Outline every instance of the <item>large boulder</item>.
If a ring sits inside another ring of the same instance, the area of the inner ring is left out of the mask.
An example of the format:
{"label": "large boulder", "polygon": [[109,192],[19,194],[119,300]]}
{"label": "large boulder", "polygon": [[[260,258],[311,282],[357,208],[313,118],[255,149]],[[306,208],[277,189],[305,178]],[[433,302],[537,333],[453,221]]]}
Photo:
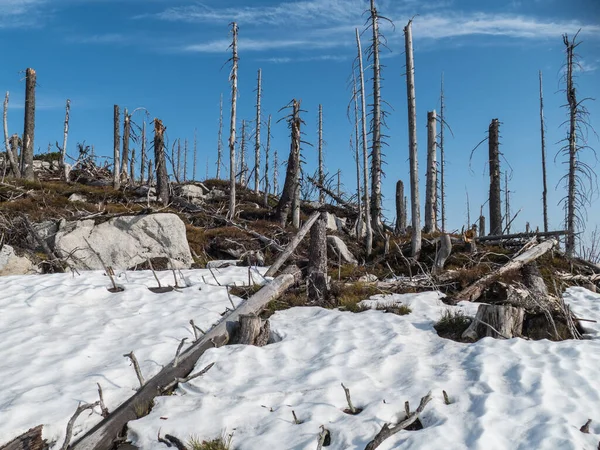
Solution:
{"label": "large boulder", "polygon": [[340,256],[343,262],[351,264],[358,265],[358,262],[354,255],[350,252],[348,248],[344,242],[340,237],[331,235],[332,236],[327,236],[327,241],[329,245],[333,250],[335,254]]}
{"label": "large boulder", "polygon": [[17,255],[12,247],[8,245],[3,245],[0,250],[0,276],[33,274],[37,272],[36,267],[27,257],[23,256],[22,257]]}
{"label": "large boulder", "polygon": [[327,230],[332,231],[342,232],[346,226],[346,218],[340,218],[335,215],[331,213],[327,212],[327,224],[326,226]]}
{"label": "large boulder", "polygon": [[169,258],[174,268],[189,268],[193,262],[186,236],[186,230],[183,222],[176,214],[160,213],[151,215],[125,216],[111,219],[104,223],[96,224],[92,219],[73,222],[62,221],[55,237],[55,250],[64,257],[71,255],[69,262],[76,268],[86,270],[103,269],[102,263],[117,269],[127,269],[143,263],[149,258]]}

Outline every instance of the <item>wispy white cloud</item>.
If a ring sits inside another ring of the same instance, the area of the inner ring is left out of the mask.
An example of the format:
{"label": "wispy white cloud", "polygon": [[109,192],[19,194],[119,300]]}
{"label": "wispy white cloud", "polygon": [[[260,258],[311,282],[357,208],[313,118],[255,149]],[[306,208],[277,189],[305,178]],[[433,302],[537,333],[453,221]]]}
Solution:
{"label": "wispy white cloud", "polygon": [[328,61],[339,62],[346,61],[354,57],[350,55],[332,55],[324,54],[326,55],[321,55],[305,57],[281,57],[261,58],[256,61],[277,64],[300,63],[316,61]]}
{"label": "wispy white cloud", "polygon": [[18,28],[39,26],[41,23],[42,15],[39,9],[42,5],[46,4],[48,0],[0,0],[0,29],[5,28]]}

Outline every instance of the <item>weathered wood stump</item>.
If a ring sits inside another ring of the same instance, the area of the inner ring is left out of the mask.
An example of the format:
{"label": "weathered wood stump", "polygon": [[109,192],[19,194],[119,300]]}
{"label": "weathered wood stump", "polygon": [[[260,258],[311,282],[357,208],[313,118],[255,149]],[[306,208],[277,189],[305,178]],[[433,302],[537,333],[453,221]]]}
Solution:
{"label": "weathered wood stump", "polygon": [[525,312],[523,308],[517,308],[509,306],[503,306],[482,304],[479,307],[475,318],[469,327],[462,335],[463,339],[476,340],[485,337],[492,337],[496,338],[501,337],[507,339],[521,335],[522,331]]}
{"label": "weathered wood stump", "polygon": [[46,448],[46,441],[42,437],[42,431],[43,425],[39,425],[36,427],[32,428],[26,432],[4,445],[0,446],[0,450],[42,450]]}
{"label": "weathered wood stump", "polygon": [[308,299],[319,304],[323,304],[327,297],[328,288],[327,271],[327,238],[326,234],[327,212],[322,212],[318,220],[311,230],[310,240],[307,285]]}
{"label": "weathered wood stump", "polygon": [[452,243],[449,234],[442,234],[440,237],[440,247],[437,253],[433,269],[433,273],[437,275],[438,274],[443,271],[443,268],[447,259],[450,255],[452,250]]}
{"label": "weathered wood stump", "polygon": [[232,343],[235,344],[252,345],[260,347],[265,346],[268,342],[270,335],[270,325],[268,320],[264,321],[255,314],[244,314],[239,317],[240,326],[235,338]]}

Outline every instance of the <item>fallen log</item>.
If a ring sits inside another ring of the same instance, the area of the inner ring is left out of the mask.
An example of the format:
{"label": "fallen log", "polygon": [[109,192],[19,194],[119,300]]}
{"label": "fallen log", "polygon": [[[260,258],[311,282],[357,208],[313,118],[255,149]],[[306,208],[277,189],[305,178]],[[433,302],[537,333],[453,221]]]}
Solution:
{"label": "fallen log", "polygon": [[504,274],[513,270],[519,269],[523,266],[537,259],[549,251],[557,244],[557,240],[549,240],[541,243],[516,257],[497,270],[485,276],[463,290],[454,297],[456,301],[464,300],[473,301],[480,297],[484,289]]}
{"label": "fallen log", "polygon": [[178,378],[185,378],[193,369],[195,364],[207,349],[224,346],[239,326],[238,320],[241,316],[253,313],[257,314],[271,301],[277,298],[287,290],[296,280],[292,274],[283,274],[265,286],[235,310],[233,311],[191,346],[179,355],[178,364],[174,368],[174,361],[167,365],[156,375],[145,383],[136,393],[117,408],[107,417],[86,433],[70,446],[70,450],[107,450],[112,448],[115,440],[129,421],[137,419],[136,406],[148,404],[165,389],[162,389]]}
{"label": "fallen log", "polygon": [[0,446],[0,450],[44,450],[47,446],[46,441],[42,439],[42,431],[43,425],[39,425],[31,429],[4,445]]}
{"label": "fallen log", "polygon": [[284,251],[270,267],[266,273],[264,277],[270,277],[274,276],[281,267],[288,259],[305,236],[312,227],[318,218],[321,212],[317,211],[316,210],[304,224],[288,245]]}
{"label": "fallen log", "polygon": [[540,232],[520,233],[504,235],[494,235],[479,237],[475,238],[477,242],[495,241],[503,241],[512,239],[516,239],[538,237],[557,237],[567,235],[569,231],[561,230],[560,231]]}

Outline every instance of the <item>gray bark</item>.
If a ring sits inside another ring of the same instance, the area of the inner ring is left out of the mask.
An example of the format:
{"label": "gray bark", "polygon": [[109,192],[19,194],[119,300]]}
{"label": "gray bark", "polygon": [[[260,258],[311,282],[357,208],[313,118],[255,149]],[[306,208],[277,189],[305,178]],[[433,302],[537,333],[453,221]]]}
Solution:
{"label": "gray bark", "polygon": [[10,164],[11,174],[16,178],[21,178],[21,171],[19,165],[18,151],[13,151],[10,141],[8,133],[8,124],[7,119],[9,99],[9,93],[7,90],[5,97],[3,111],[3,120],[4,142],[6,154]]}
{"label": "gray bark", "polygon": [[424,229],[425,233],[431,233],[437,230],[437,148],[436,137],[437,133],[436,129],[437,121],[436,110],[427,113],[427,128],[428,132],[427,159],[426,187],[425,206],[425,225]]}
{"label": "gray bark", "polygon": [[412,227],[412,232],[411,253],[414,258],[418,258],[421,250],[420,200],[419,195],[418,161],[417,156],[417,138],[416,105],[414,79],[414,66],[412,42],[412,19],[404,29],[405,39],[406,66],[407,80],[408,117],[409,123],[409,149],[410,171],[411,205]]}
{"label": "gray bark", "polygon": [[490,221],[490,234],[495,235],[503,234],[501,207],[501,186],[500,173],[499,150],[499,119],[493,119],[489,127],[489,161],[490,183],[489,199]]}
{"label": "gray bark", "polygon": [[278,176],[279,176],[278,169],[279,165],[278,160],[278,153],[276,149],[274,152],[274,157],[273,178],[273,193],[274,195],[278,195],[279,191]]}
{"label": "gray bark", "polygon": [[542,198],[543,196],[543,214],[544,232],[548,232],[549,228],[548,223],[547,196],[547,188],[546,165],[545,136],[545,129],[543,109],[543,91],[542,72],[540,69],[539,74],[539,83],[540,105],[540,120],[542,165],[543,187]]}
{"label": "gray bark", "polygon": [[378,13],[375,6],[375,0],[370,0],[370,11],[372,31],[372,47],[371,52],[373,64],[373,96],[372,129],[371,176],[372,180],[371,185],[371,227],[374,233],[378,235],[382,235],[381,219],[382,212],[381,199],[381,182],[382,172],[381,149],[381,72],[379,49],[379,20]]}
{"label": "gray bark", "polygon": [[256,115],[255,149],[254,184],[254,191],[257,196],[259,192],[260,174],[260,161],[261,117],[261,103],[262,81],[262,74],[261,69],[258,69],[257,92]]}
{"label": "gray bark", "polygon": [[398,180],[396,184],[396,222],[395,233],[398,235],[405,233],[407,224],[406,223],[406,205],[404,193],[404,185],[402,180]]}
{"label": "gray bark", "polygon": [[235,163],[236,119],[237,96],[238,70],[238,47],[237,49],[238,28],[237,23],[233,22],[232,27],[233,40],[232,41],[232,69],[230,78],[232,89],[231,110],[229,146],[230,154],[230,200],[228,218],[232,220],[235,218],[236,198],[236,182]]}
{"label": "gray bark", "polygon": [[321,212],[319,218],[313,226],[310,233],[309,260],[308,265],[307,290],[309,301],[323,305],[327,297],[328,288],[327,269],[327,238],[326,234],[327,216],[327,212]]}
{"label": "gray bark", "polygon": [[141,144],[141,151],[140,174],[140,184],[143,185],[145,181],[145,172],[147,155],[146,152],[146,121],[144,120],[142,125]]}
{"label": "gray bark", "polygon": [[113,139],[114,143],[113,152],[113,158],[114,162],[113,169],[113,189],[120,189],[120,114],[118,105],[114,105],[114,113],[113,117],[114,133]]}
{"label": "gray bark", "polygon": [[445,199],[446,201],[445,192],[445,158],[444,135],[445,121],[444,86],[443,72],[442,72],[440,103],[440,141],[439,145],[440,149],[440,191],[441,213],[441,228],[442,232],[446,232],[446,208]]}
{"label": "gray bark", "polygon": [[[319,184],[324,185],[324,175],[323,152],[323,133],[322,129],[323,121],[323,111],[322,106],[323,105],[319,104],[318,130],[318,170]],[[322,205],[325,200],[324,192],[320,190],[319,193],[319,201]]]}
{"label": "gray bark", "polygon": [[301,136],[300,132],[301,120],[299,115],[300,107],[300,102],[294,99],[293,102],[293,111],[291,119],[291,145],[283,191],[280,198],[277,208],[277,215],[281,226],[285,226],[293,201],[298,191],[297,187],[298,183],[300,167],[300,144]]}
{"label": "gray bark", "polygon": [[485,236],[485,216],[481,215],[480,214],[479,221],[479,231],[478,229],[479,234],[479,238],[481,238]]}
{"label": "gray bark", "polygon": [[181,171],[181,164],[180,166],[181,159],[181,144],[180,137],[177,141],[177,153],[176,160],[175,177],[178,183],[182,180]]}
{"label": "gray bark", "polygon": [[569,233],[566,238],[565,247],[566,254],[570,257],[574,256],[575,248],[575,240],[577,207],[576,202],[577,178],[576,174],[578,161],[577,156],[578,147],[576,142],[578,106],[575,87],[573,83],[573,72],[575,40],[569,41],[566,35],[563,37],[567,52],[566,92],[569,110],[569,129],[567,137],[568,152],[569,158],[568,186],[567,201],[567,230]]}
{"label": "gray bark", "polygon": [[34,180],[33,160],[34,152],[35,115],[36,105],[36,82],[37,76],[35,70],[31,68],[26,68],[26,84],[24,116],[24,129],[22,141],[21,164],[21,172],[24,178],[30,181]]}
{"label": "gray bark", "polygon": [[[355,76],[353,76],[353,91],[354,105],[355,143],[355,150],[354,154],[356,166],[357,197],[358,217],[356,227],[357,236],[359,241],[363,233],[364,226],[362,209],[361,182],[360,157],[359,121],[358,106],[358,99],[357,97],[358,93]],[[350,142],[352,147],[352,139],[351,137]]]}
{"label": "gray bark", "polygon": [[66,108],[64,126],[63,144],[61,149],[60,162],[60,166],[62,170],[62,176],[65,181],[69,181],[69,173],[66,162],[67,150],[67,145],[69,126],[70,102],[69,98],[66,101]]}
{"label": "gray bark", "polygon": [[525,312],[523,308],[515,308],[511,306],[505,306],[481,304],[479,307],[475,318],[467,330],[463,333],[462,337],[466,339],[475,340],[485,337],[491,337],[496,338],[500,337],[508,339],[522,335],[522,331]]}
{"label": "gray bark", "polygon": [[186,182],[187,178],[187,164],[188,146],[188,142],[187,137],[184,141],[184,154],[183,173],[183,182]]}
{"label": "gray bark", "polygon": [[452,246],[451,239],[449,235],[444,233],[440,237],[440,247],[437,253],[435,261],[433,270],[434,274],[439,274],[443,270],[445,263],[447,259],[450,255],[452,250]]}
{"label": "gray bark", "polygon": [[246,121],[242,120],[241,138],[240,151],[240,184],[242,187],[246,187],[246,181],[247,183],[246,176],[247,172],[246,167],[247,167],[246,158]]}
{"label": "gray bark", "polygon": [[194,138],[193,157],[192,178],[192,180],[196,180],[197,157],[197,131],[198,130],[194,129]]}
{"label": "gray bark", "polygon": [[260,347],[265,346],[268,342],[270,335],[270,325],[268,320],[264,321],[254,313],[240,315],[239,319],[240,327],[230,344],[249,345]]}
{"label": "gray bark", "polygon": [[371,225],[370,208],[369,175],[369,167],[367,153],[368,149],[367,134],[366,101],[362,51],[359,32],[358,29],[355,29],[359,66],[359,80],[361,103],[361,125],[363,164],[363,181],[364,203],[365,225],[365,244],[367,257],[372,254],[372,247],[373,233]]}
{"label": "gray bark", "polygon": [[265,161],[264,196],[264,205],[266,209],[269,205],[268,204],[269,192],[270,188],[269,177],[269,161],[271,133],[271,115],[269,115],[267,125],[267,142],[265,152]]}
{"label": "gray bark", "polygon": [[123,138],[123,145],[121,167],[121,181],[127,183],[129,178],[128,169],[128,165],[130,157],[129,154],[130,132],[131,131],[130,122],[131,117],[128,112],[127,107],[124,110]]}
{"label": "gray bark", "polygon": [[164,146],[164,134],[165,128],[161,120],[155,118],[154,123],[155,132],[154,141],[154,149],[156,165],[157,181],[157,198],[166,206],[169,202],[169,185]]}
{"label": "gray bark", "polygon": [[6,444],[1,446],[0,450],[43,450],[48,448],[47,441],[42,438],[42,431],[43,425],[39,425],[36,427],[31,429],[12,440]]}
{"label": "gray bark", "polygon": [[[222,159],[222,140],[223,118],[223,96],[221,93],[220,100],[220,105],[219,128],[218,135],[217,152],[218,150],[217,161],[216,178],[221,180],[221,174],[220,176],[221,171]],[[195,176],[195,171],[194,174]]]}

